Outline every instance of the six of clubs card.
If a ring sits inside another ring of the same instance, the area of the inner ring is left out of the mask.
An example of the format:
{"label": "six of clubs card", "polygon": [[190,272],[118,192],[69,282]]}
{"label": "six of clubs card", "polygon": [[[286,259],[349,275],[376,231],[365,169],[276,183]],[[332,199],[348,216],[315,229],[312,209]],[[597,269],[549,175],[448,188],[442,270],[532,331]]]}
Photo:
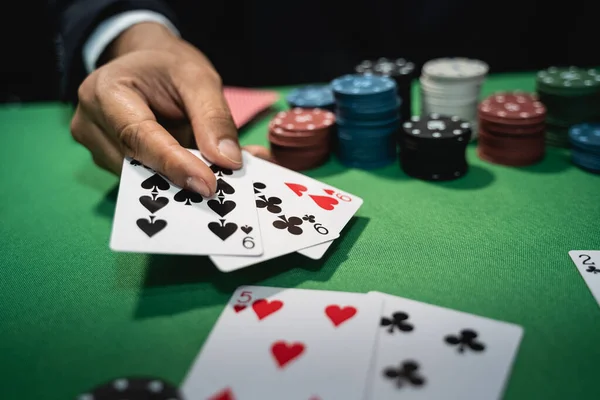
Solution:
{"label": "six of clubs card", "polygon": [[235,171],[211,165],[197,151],[189,150],[210,167],[217,179],[217,193],[211,198],[204,198],[198,194],[176,186],[154,171],[134,160],[126,158],[124,162],[115,213],[110,247],[116,251],[164,254],[207,255],[211,254],[232,255],[262,255],[263,247],[254,200],[252,184],[245,167]]}
{"label": "six of clubs card", "polygon": [[[326,223],[329,229],[336,232],[340,232],[361,207],[363,200],[356,196],[326,185],[305,175],[259,159],[255,157],[252,161],[254,167],[252,171],[253,179],[258,180],[264,176],[272,178],[271,182],[282,191],[286,193],[291,192],[304,206],[316,209],[320,214],[320,223]],[[328,241],[297,251],[301,254],[313,259],[320,259],[334,241]]]}
{"label": "six of clubs card", "polygon": [[320,258],[335,238],[339,237],[339,233],[356,212],[362,203],[362,199],[339,191],[305,176],[249,155],[247,168],[253,180],[256,203],[264,246],[264,253],[258,257],[220,256],[210,256],[213,263],[222,271],[227,272],[298,251],[312,258]]}

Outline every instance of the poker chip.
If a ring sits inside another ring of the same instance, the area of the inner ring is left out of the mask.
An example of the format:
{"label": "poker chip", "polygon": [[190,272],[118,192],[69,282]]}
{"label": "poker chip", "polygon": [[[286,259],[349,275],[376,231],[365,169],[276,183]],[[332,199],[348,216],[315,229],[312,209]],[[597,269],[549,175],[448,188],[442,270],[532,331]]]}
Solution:
{"label": "poker chip", "polygon": [[296,171],[301,171],[315,168],[325,163],[330,158],[332,130],[335,125],[335,115],[331,112],[317,108],[310,109],[294,108],[288,111],[279,112],[271,121],[269,125],[268,137],[273,158],[277,164]]}
{"label": "poker chip", "polygon": [[336,102],[336,129],[337,133],[336,140],[337,153],[340,160],[346,166],[363,169],[370,169],[382,167],[393,162],[397,155],[397,147],[396,138],[400,123],[399,107],[401,102],[397,94],[395,81],[388,77],[372,75],[361,75],[357,74],[344,76],[334,80],[331,84]]}
{"label": "poker chip", "polygon": [[444,116],[434,113],[424,117],[413,116],[410,121],[404,122],[400,133],[400,164],[405,173],[419,179],[431,181],[440,181],[453,180],[464,176],[468,171],[468,164],[466,158],[466,148],[471,138],[472,132],[472,126],[470,122],[464,120],[457,116]]}
{"label": "poker chip", "polygon": [[478,107],[479,128],[478,147],[478,154],[481,159],[492,163],[510,166],[525,166],[539,162],[545,156],[545,144],[544,139],[546,108],[535,95],[519,91],[511,92],[498,92],[483,100]]}
{"label": "poker chip", "polygon": [[527,93],[515,91],[509,93],[499,92],[481,102],[478,108],[480,116],[487,121],[503,124],[512,124],[521,125],[538,124],[545,120],[546,110],[543,104],[539,102],[536,96]]}
{"label": "poker chip", "polygon": [[421,94],[421,109],[424,114],[434,113],[449,116],[457,116],[471,123],[473,127],[472,139],[476,139],[477,109],[482,85],[487,75],[489,68],[485,62],[478,60],[463,58],[441,58],[428,61],[424,65],[419,79]]}
{"label": "poker chip", "polygon": [[550,67],[537,73],[536,80],[536,90],[540,100],[545,106],[547,110],[547,118],[546,141],[548,145],[566,148],[570,146],[569,133],[569,127],[578,124],[589,122],[595,122],[600,120],[600,72],[593,69],[588,69],[572,66],[568,67]]}
{"label": "poker chip", "polygon": [[286,98],[288,105],[292,108],[322,108],[330,111],[334,111],[334,102],[335,104],[333,93],[329,85],[309,85],[292,90]]}
{"label": "poker chip", "polygon": [[402,120],[406,120],[412,115],[411,108],[412,101],[411,90],[412,81],[415,77],[416,68],[414,63],[402,58],[392,60],[385,58],[380,58],[374,61],[370,60],[364,60],[355,67],[355,72],[361,74],[371,74],[389,77],[395,81],[399,98],[400,115]]}
{"label": "poker chip", "polygon": [[331,85],[336,97],[343,97],[347,96],[354,97],[359,97],[365,95],[373,95],[383,93],[388,93],[395,90],[396,88],[395,82],[389,78],[371,75],[345,75],[332,81]]}
{"label": "poker chip", "polygon": [[126,378],[120,378],[104,384],[95,388],[90,391],[77,396],[76,400],[178,400],[184,400],[176,387],[165,381],[157,378],[141,377],[128,377]]}
{"label": "poker chip", "polygon": [[478,60],[457,57],[455,58],[442,58],[431,60],[425,63],[422,70],[423,76],[439,80],[446,79],[451,81],[462,80],[483,80],[488,73],[489,67],[485,62]]}
{"label": "poker chip", "polygon": [[600,124],[580,124],[572,126],[569,130],[569,137],[571,145],[571,157],[573,164],[583,169],[596,174],[600,174]]}
{"label": "poker chip", "polygon": [[572,66],[564,68],[552,67],[538,72],[536,82],[539,90],[545,93],[559,95],[569,95],[592,94],[597,93],[600,89],[600,73],[594,69],[585,69]]}

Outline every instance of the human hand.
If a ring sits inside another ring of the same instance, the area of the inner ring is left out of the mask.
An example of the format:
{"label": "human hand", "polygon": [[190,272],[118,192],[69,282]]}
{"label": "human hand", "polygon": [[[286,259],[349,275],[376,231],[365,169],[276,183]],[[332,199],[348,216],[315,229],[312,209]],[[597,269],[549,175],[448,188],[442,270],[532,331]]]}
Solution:
{"label": "human hand", "polygon": [[[165,176],[175,184],[209,197],[217,188],[215,176],[205,164],[184,148],[197,147],[206,159],[223,167],[238,169],[242,166],[242,157],[237,138],[237,130],[223,95],[220,77],[206,57],[193,46],[177,37],[160,24],[144,23],[131,27],[117,38],[107,51],[109,62],[91,73],[79,87],[79,102],[71,123],[71,131],[74,138],[88,149],[97,165],[118,175],[121,170],[124,156],[132,157]],[[269,158],[268,150],[259,146],[248,146],[248,151],[262,158]]]}

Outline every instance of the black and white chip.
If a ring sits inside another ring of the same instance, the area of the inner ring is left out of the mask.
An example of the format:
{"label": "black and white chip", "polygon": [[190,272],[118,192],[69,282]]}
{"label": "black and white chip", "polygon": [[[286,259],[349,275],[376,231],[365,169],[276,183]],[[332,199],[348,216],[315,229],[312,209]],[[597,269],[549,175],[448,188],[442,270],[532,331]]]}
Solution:
{"label": "black and white chip", "polygon": [[445,116],[433,113],[426,117],[413,116],[410,120],[403,123],[402,128],[407,135],[418,138],[427,139],[448,139],[459,142],[469,140],[472,132],[471,124],[456,116]]}
{"label": "black and white chip", "polygon": [[90,391],[77,396],[76,400],[184,400],[175,386],[161,379],[148,377],[128,377],[113,380],[95,388]]}
{"label": "black and white chip", "polygon": [[465,175],[469,169],[465,154],[467,145],[470,140],[472,132],[471,124],[456,116],[445,116],[437,114],[431,114],[423,117],[414,116],[408,121],[404,122],[400,134],[400,154],[401,166],[405,173],[418,179],[438,181],[456,179]]}

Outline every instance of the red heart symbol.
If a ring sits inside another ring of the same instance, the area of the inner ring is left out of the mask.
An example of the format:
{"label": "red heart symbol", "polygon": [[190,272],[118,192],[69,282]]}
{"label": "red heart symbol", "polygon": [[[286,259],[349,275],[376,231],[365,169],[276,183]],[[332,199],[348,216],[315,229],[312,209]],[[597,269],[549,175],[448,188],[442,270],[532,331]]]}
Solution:
{"label": "red heart symbol", "polygon": [[335,192],[333,190],[329,189],[324,189],[324,192],[330,195],[334,195]]}
{"label": "red heart symbol", "polygon": [[264,299],[258,299],[253,303],[252,307],[259,319],[261,320],[273,313],[277,311],[283,307],[283,303],[277,300],[271,301]]}
{"label": "red heart symbol", "polygon": [[325,308],[325,312],[326,314],[336,327],[338,326],[347,320],[353,317],[357,312],[356,307],[349,306],[341,308],[340,306],[336,305],[331,305]]}
{"label": "red heart symbol", "polygon": [[304,194],[301,193],[308,191],[307,187],[304,186],[299,184],[289,183],[285,183],[296,195],[300,197]]}
{"label": "red heart symbol", "polygon": [[283,341],[279,341],[272,344],[271,351],[278,364],[281,369],[287,364],[292,361],[303,353],[306,347],[301,343],[294,343],[288,344]]}
{"label": "red heart symbol", "polygon": [[210,399],[207,400],[235,400],[235,398],[231,389],[227,388],[208,398]]}
{"label": "red heart symbol", "polygon": [[327,196],[309,195],[313,200],[318,205],[322,208],[329,211],[334,209],[334,206],[338,204],[338,200],[335,199]]}
{"label": "red heart symbol", "polygon": [[237,313],[243,310],[248,306],[240,304],[239,304],[235,304],[237,305],[233,305],[235,306],[233,307],[235,312]]}

